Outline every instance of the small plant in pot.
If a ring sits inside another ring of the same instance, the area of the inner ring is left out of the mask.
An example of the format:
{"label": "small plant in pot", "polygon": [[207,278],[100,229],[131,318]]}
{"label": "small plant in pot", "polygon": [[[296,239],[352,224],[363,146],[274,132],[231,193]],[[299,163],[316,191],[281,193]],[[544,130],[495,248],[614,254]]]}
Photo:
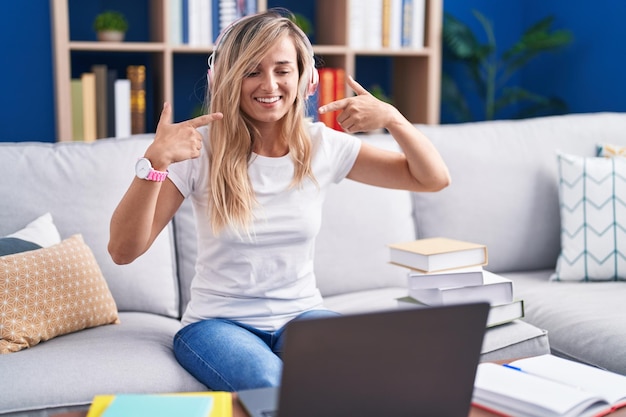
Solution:
{"label": "small plant in pot", "polygon": [[106,11],[96,16],[93,25],[94,30],[97,32],[98,41],[112,41],[119,42],[124,40],[125,33],[128,29],[128,23],[125,17],[122,13],[115,11]]}

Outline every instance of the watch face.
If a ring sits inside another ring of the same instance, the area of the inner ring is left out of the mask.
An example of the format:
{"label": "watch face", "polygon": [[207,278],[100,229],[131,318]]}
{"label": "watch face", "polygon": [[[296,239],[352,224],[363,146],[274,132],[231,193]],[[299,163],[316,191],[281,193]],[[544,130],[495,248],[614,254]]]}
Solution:
{"label": "watch face", "polygon": [[146,179],[151,169],[151,165],[149,161],[145,158],[142,158],[137,161],[135,169],[137,177],[141,179]]}

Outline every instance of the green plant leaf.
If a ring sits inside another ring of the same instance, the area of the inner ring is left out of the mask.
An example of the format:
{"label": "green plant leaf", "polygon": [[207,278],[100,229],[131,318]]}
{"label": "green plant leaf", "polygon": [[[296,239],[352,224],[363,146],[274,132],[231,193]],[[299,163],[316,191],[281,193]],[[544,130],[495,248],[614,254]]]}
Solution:
{"label": "green plant leaf", "polygon": [[570,43],[573,38],[571,32],[564,30],[551,30],[555,17],[549,16],[540,20],[527,29],[516,43],[499,57],[496,54],[496,38],[492,22],[478,11],[473,11],[474,16],[480,23],[487,39],[485,44],[480,43],[472,30],[465,24],[449,13],[444,14],[443,38],[444,60],[449,59],[462,66],[469,79],[461,88],[445,74],[442,78],[442,102],[451,113],[462,121],[470,112],[465,98],[465,108],[463,108],[463,92],[475,92],[484,102],[485,119],[492,119],[508,107],[525,103],[532,103],[517,114],[522,115],[533,114],[537,112],[563,112],[567,107],[561,99],[543,97],[518,87],[506,87],[507,82],[513,74],[540,54],[560,49]]}
{"label": "green plant leaf", "polygon": [[460,122],[465,122],[473,120],[473,117],[471,111],[463,94],[459,89],[455,80],[447,74],[442,74],[441,84],[442,88],[441,92],[442,96],[441,98],[442,102],[448,111]]}

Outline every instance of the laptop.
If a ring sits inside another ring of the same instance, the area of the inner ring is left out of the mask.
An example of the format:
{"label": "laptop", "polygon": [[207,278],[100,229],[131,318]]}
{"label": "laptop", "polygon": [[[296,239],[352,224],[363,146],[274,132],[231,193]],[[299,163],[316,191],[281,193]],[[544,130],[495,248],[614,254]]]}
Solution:
{"label": "laptop", "polygon": [[389,416],[394,417],[467,417],[470,409],[475,376],[481,350],[489,308],[488,303],[479,302],[435,307],[398,310],[295,321],[289,322],[285,335],[282,378],[280,387],[238,391],[239,400],[251,417],[344,417],[348,416],[371,417]]}

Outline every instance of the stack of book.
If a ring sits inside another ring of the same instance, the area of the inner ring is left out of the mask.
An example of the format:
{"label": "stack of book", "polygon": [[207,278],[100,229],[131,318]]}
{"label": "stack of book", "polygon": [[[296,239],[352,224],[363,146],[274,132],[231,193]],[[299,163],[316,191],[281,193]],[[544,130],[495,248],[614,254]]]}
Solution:
{"label": "stack of book", "polygon": [[441,237],[434,237],[389,245],[391,263],[409,269],[407,276],[408,283],[408,296],[397,299],[399,307],[416,307],[446,305],[461,303],[485,301],[490,303],[491,308],[487,323],[488,327],[506,323],[524,316],[524,307],[523,300],[514,297],[512,280],[486,270],[482,267],[488,264],[488,253],[486,245]]}

